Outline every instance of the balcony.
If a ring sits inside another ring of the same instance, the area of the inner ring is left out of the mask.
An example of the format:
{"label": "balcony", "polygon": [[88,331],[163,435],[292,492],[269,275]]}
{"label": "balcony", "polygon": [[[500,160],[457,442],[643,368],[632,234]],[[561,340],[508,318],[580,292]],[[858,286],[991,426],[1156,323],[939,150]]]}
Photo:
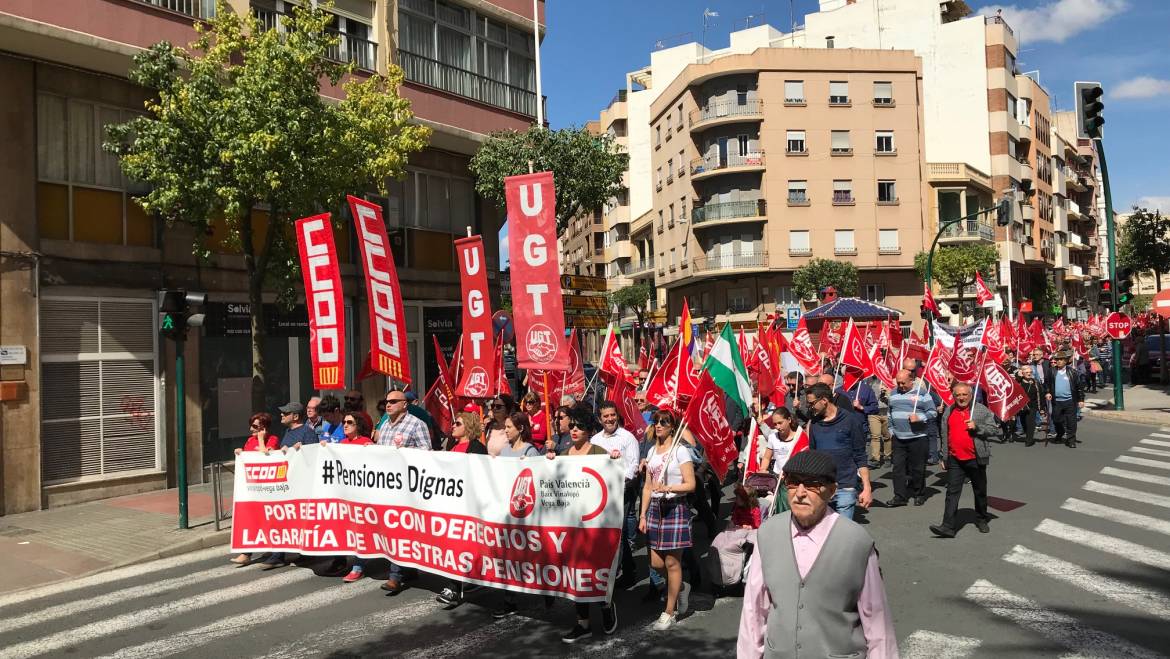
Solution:
{"label": "balcony", "polygon": [[942,183],[973,183],[987,190],[991,190],[991,178],[980,170],[964,163],[928,163],[928,181]]}
{"label": "balcony", "polygon": [[692,261],[695,274],[716,274],[723,271],[731,271],[738,272],[758,270],[766,270],[768,266],[768,259],[767,252],[750,254],[727,254],[697,257]]}
{"label": "balcony", "polygon": [[944,229],[939,240],[940,244],[952,244],[970,242],[984,242],[990,244],[995,244],[995,229],[991,223],[973,218],[949,226]]}
{"label": "balcony", "polygon": [[728,301],[727,309],[729,313],[747,313],[756,311],[758,305],[753,302],[739,299]]}
{"label": "balcony", "polygon": [[1084,240],[1079,234],[1072,232],[1068,232],[1065,244],[1069,249],[1081,251],[1090,249],[1089,245]]}
{"label": "balcony", "polygon": [[762,102],[758,100],[749,100],[743,103],[736,103],[724,102],[714,103],[690,112],[688,124],[691,132],[696,132],[714,126],[745,121],[759,121],[763,119],[762,108]]}
{"label": "balcony", "polygon": [[431,87],[529,117],[536,117],[537,99],[534,92],[507,84],[403,49],[398,49],[399,63],[404,71],[406,80]]}
{"label": "balcony", "polygon": [[1018,171],[1019,175],[1019,179],[1022,183],[1026,181],[1030,182],[1034,180],[1033,168],[1026,158],[1018,158],[1019,167]]}
{"label": "balcony", "polygon": [[728,154],[725,158],[713,157],[700,158],[691,161],[690,168],[693,180],[700,180],[724,173],[739,172],[750,172],[763,171],[765,164],[764,152],[740,155],[736,154]]}
{"label": "balcony", "polygon": [[719,203],[710,203],[694,208],[692,212],[692,221],[696,227],[700,225],[713,226],[739,222],[751,222],[766,221],[766,206],[764,200],[747,200]]}
{"label": "balcony", "polygon": [[197,19],[207,19],[215,16],[216,0],[134,0],[139,3],[154,6],[171,11],[187,15]]}
{"label": "balcony", "polygon": [[838,206],[850,206],[855,205],[855,199],[850,191],[834,191],[832,201],[833,205]]}
{"label": "balcony", "polygon": [[625,266],[624,274],[631,276],[650,275],[655,268],[655,260],[652,256],[644,260],[633,260]]}
{"label": "balcony", "polygon": [[1065,274],[1065,279],[1082,280],[1086,278],[1083,267],[1077,264],[1071,264]]}
{"label": "balcony", "polygon": [[[371,72],[377,71],[377,43],[373,41],[332,28],[326,28],[326,33],[337,39],[338,43],[328,48],[325,55],[328,59],[338,62],[352,62],[359,69]],[[282,30],[280,17],[288,15],[288,11],[278,11],[272,7],[252,5],[251,9],[253,14],[266,30]],[[189,5],[212,0],[150,0],[149,3],[169,8],[175,5]]]}
{"label": "balcony", "polygon": [[1068,212],[1069,218],[1074,220],[1082,218],[1081,210],[1079,204],[1071,199],[1067,199],[1068,207]]}

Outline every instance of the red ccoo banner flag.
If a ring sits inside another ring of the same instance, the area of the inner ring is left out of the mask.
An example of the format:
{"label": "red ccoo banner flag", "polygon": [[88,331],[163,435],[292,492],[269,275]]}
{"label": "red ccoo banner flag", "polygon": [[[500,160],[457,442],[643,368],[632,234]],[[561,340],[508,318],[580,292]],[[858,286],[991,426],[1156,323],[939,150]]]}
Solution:
{"label": "red ccoo banner flag", "polygon": [[343,307],[343,294],[338,261],[329,214],[325,213],[297,220],[295,226],[309,318],[310,350],[313,367],[313,387],[319,390],[340,388],[344,386],[345,329]]}
{"label": "red ccoo banner flag", "polygon": [[369,305],[371,347],[370,352],[372,369],[405,383],[411,383],[409,356],[401,290],[380,206],[350,194],[348,201],[355,221],[366,282]]}
{"label": "red ccoo banner flag", "polygon": [[480,235],[455,240],[456,256],[459,265],[463,300],[463,317],[462,352],[464,363],[462,378],[455,389],[458,395],[470,398],[484,398],[491,395],[494,351],[492,342],[493,332],[484,247]]}
{"label": "red ccoo banner flag", "polygon": [[541,172],[533,174],[506,177],[504,181],[507,207],[512,290],[514,303],[513,314],[516,333],[517,367],[525,369],[531,368],[560,371],[569,369],[570,359],[564,342],[560,340],[564,335],[564,319],[558,255],[556,245],[555,191],[552,172]]}

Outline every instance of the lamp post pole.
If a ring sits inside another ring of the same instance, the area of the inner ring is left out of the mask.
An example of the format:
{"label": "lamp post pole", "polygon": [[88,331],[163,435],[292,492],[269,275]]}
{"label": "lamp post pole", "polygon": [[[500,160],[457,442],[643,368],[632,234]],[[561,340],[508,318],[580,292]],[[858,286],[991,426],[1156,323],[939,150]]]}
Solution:
{"label": "lamp post pole", "polygon": [[[928,253],[925,276],[925,282],[927,289],[930,289],[932,283],[933,261],[933,256],[937,248],[939,240],[946,229],[959,223],[979,216],[983,214],[996,211],[996,206],[976,211],[963,216],[946,220],[940,220],[939,224],[939,228],[932,242],[931,248]],[[933,343],[933,333],[928,323],[927,330],[930,334],[931,343]]]}

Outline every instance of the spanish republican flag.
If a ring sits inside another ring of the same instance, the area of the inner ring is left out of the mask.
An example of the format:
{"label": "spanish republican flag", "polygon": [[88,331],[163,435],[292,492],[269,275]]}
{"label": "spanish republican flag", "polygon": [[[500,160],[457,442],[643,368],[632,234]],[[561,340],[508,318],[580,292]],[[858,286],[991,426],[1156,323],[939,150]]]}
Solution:
{"label": "spanish republican flag", "polygon": [[694,346],[693,324],[691,318],[688,303],[685,297],[684,297],[679,326],[679,341],[685,348],[688,354],[692,353]]}

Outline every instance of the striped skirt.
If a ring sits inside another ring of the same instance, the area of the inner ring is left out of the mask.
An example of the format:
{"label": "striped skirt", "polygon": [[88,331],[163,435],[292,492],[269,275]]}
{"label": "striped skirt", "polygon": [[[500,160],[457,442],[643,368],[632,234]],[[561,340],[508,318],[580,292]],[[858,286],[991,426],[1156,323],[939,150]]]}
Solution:
{"label": "striped skirt", "polygon": [[693,515],[685,496],[671,499],[663,498],[653,498],[646,512],[647,535],[649,547],[654,550],[667,551],[692,547],[691,525]]}

